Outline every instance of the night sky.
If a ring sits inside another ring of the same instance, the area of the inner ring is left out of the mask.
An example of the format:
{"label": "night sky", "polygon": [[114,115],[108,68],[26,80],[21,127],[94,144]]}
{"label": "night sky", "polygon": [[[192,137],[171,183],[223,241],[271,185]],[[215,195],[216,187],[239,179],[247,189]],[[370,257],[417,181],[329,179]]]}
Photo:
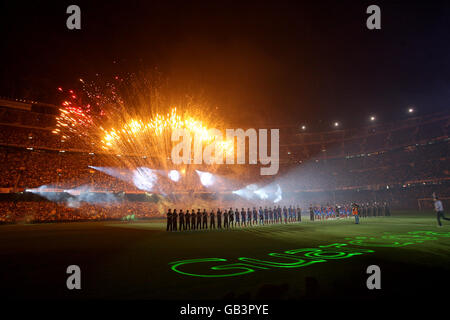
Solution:
{"label": "night sky", "polygon": [[[349,126],[352,121],[364,122],[370,114],[376,114],[380,121],[393,121],[405,116],[405,110],[413,105],[419,113],[431,113],[450,108],[450,3],[433,1],[273,1],[85,1],[25,2],[16,0],[3,2],[1,7],[2,59],[0,95],[18,98],[26,98],[57,104],[56,87],[61,86],[70,87],[81,77],[110,76],[116,73],[158,69],[173,87],[184,91],[201,92],[227,116],[251,126],[255,120],[279,124],[317,123],[338,120]],[[81,7],[81,30],[67,30],[66,25],[66,7],[75,3]],[[366,25],[366,7],[374,3],[381,7],[381,30],[367,30]]]}

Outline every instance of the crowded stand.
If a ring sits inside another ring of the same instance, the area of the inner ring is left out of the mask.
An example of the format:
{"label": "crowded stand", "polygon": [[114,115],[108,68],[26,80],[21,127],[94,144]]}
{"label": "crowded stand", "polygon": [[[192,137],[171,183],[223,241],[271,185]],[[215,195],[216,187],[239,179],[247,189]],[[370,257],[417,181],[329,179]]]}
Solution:
{"label": "crowded stand", "polygon": [[[450,113],[443,113],[411,118],[398,122],[323,132],[306,132],[294,127],[281,127],[280,170],[277,176],[259,176],[259,167],[250,165],[240,165],[239,169],[225,165],[215,173],[231,178],[239,174],[239,184],[225,186],[212,197],[214,202],[206,208],[214,208],[231,205],[255,206],[238,198],[230,192],[249,183],[269,184],[280,178],[285,204],[298,203],[305,209],[313,205],[361,202],[362,203],[388,202],[392,208],[422,209],[419,200],[431,197],[432,192],[437,192],[444,199],[450,195],[450,156],[449,139]],[[2,197],[0,203],[0,222],[4,223],[21,221],[40,222],[121,219],[132,215],[137,218],[149,218],[163,215],[165,210],[158,202],[122,199],[107,205],[81,202],[73,206],[36,197],[31,200],[26,198],[27,190],[47,185],[64,190],[88,185],[93,189],[114,194],[122,193],[139,194],[146,193],[133,185],[91,167],[118,167],[117,155],[97,152],[93,146],[80,139],[73,138],[67,139],[53,133],[57,107],[31,102],[0,100],[0,187]],[[182,187],[174,186],[173,192],[183,192]],[[302,179],[288,179],[293,172]],[[196,188],[200,197],[207,191]]]}

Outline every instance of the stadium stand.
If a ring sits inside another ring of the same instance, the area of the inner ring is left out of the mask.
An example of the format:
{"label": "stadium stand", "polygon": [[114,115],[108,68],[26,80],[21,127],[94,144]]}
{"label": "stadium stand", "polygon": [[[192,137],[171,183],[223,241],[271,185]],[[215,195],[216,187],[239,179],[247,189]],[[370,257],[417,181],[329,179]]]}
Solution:
{"label": "stadium stand", "polygon": [[[418,199],[429,198],[434,191],[444,197],[450,195],[450,154],[449,141],[450,113],[442,113],[411,118],[400,122],[368,126],[349,130],[336,130],[328,132],[306,133],[291,127],[281,132],[280,169],[279,177],[288,176],[292,170],[300,170],[303,178],[283,184],[284,199],[300,199],[305,204],[333,201],[338,202],[351,201],[388,201],[393,208],[417,208]],[[17,217],[27,217],[33,221],[76,220],[109,218],[123,215],[116,205],[108,208],[84,203],[80,208],[72,208],[56,203],[36,199],[26,201],[18,196],[27,189],[48,185],[69,189],[84,185],[91,185],[98,189],[116,193],[142,193],[134,186],[88,167],[91,166],[115,166],[117,154],[98,154],[87,144],[75,139],[64,140],[52,133],[55,123],[56,106],[0,99],[0,189],[2,196],[0,203],[0,222],[15,221]],[[269,183],[275,177],[260,177],[258,168],[248,166],[238,174],[241,181],[251,183]],[[158,214],[155,204],[136,201],[127,201],[127,208],[142,210],[143,217]],[[217,172],[232,176],[234,171],[224,167]],[[48,212],[54,212],[47,220]]]}

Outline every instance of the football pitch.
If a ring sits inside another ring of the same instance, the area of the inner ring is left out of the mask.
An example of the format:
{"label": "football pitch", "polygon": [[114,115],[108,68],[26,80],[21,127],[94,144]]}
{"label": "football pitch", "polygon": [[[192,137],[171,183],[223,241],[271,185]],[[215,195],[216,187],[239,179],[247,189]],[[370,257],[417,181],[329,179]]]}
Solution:
{"label": "football pitch", "polygon": [[[328,299],[417,298],[437,295],[450,286],[450,224],[443,220],[443,227],[438,229],[434,212],[394,212],[392,217],[361,218],[361,223],[357,226],[352,219],[346,219],[311,222],[305,215],[301,223],[238,228],[227,231],[204,231],[166,232],[165,220],[127,222],[91,222],[0,226],[0,269],[1,297],[8,299],[34,298],[97,299],[223,300],[232,299],[282,300],[289,299]],[[66,270],[69,265],[78,265],[81,270],[81,290],[68,290],[66,286],[67,275]],[[368,290],[366,282],[369,275],[366,271],[369,265],[377,265],[381,272],[381,290]]]}

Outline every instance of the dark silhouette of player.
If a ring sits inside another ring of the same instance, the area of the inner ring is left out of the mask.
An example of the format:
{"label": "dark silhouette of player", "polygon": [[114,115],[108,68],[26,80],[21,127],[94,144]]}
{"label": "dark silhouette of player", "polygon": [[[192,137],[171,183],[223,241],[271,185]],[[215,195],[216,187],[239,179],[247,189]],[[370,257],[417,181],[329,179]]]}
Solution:
{"label": "dark silhouette of player", "polygon": [[185,220],[186,230],[190,230],[191,228],[190,218],[190,214],[189,209],[188,209],[185,214]]}
{"label": "dark silhouette of player", "polygon": [[240,226],[240,217],[238,208],[236,208],[235,211],[235,222],[236,226]]}
{"label": "dark silhouette of player", "polygon": [[229,227],[229,217],[228,212],[225,208],[223,212],[224,222],[224,228],[228,229]]}
{"label": "dark silhouette of player", "polygon": [[167,216],[167,226],[166,231],[172,231],[172,214],[171,209],[168,209]]}
{"label": "dark silhouette of player", "polygon": [[230,210],[228,212],[229,220],[229,224],[232,229],[234,226],[234,213],[231,207]]}
{"label": "dark silhouette of player", "polygon": [[215,229],[215,213],[213,209],[210,213],[210,229]]}
{"label": "dark silhouette of player", "polygon": [[177,231],[177,223],[178,215],[176,209],[174,209],[172,216],[172,225],[173,231]]}
{"label": "dark silhouette of player", "polygon": [[268,218],[269,218],[267,206],[265,206],[264,211],[264,223],[267,224],[268,224]]}
{"label": "dark silhouette of player", "polygon": [[258,221],[257,218],[257,212],[256,207],[253,207],[252,213],[253,215],[253,225],[256,225]]}
{"label": "dark silhouette of player", "polygon": [[195,230],[195,211],[193,208],[191,211],[191,230]]}
{"label": "dark silhouette of player", "polygon": [[208,225],[207,221],[208,215],[206,209],[204,209],[202,215],[202,229],[208,229]]}
{"label": "dark silhouette of player", "polygon": [[273,212],[272,207],[269,207],[268,210],[268,214],[269,218],[268,221],[271,225],[272,224],[274,223],[273,216]]}
{"label": "dark silhouette of player", "polygon": [[197,210],[196,218],[197,222],[196,220],[196,229],[198,230],[202,228],[202,224],[201,226],[202,220],[201,222],[202,215],[200,209]]}
{"label": "dark silhouette of player", "polygon": [[243,207],[241,210],[241,220],[242,226],[246,226],[246,212]]}
{"label": "dark silhouette of player", "polygon": [[220,229],[222,228],[222,214],[220,208],[218,208],[217,213],[217,228]]}
{"label": "dark silhouette of player", "polygon": [[390,210],[389,206],[387,202],[385,202],[384,205],[385,209],[383,210],[385,210],[385,214],[386,216],[390,216],[391,214],[390,215]]}
{"label": "dark silhouette of player", "polygon": [[179,229],[180,231],[185,230],[185,223],[184,214],[182,209],[180,209],[179,216]]}

